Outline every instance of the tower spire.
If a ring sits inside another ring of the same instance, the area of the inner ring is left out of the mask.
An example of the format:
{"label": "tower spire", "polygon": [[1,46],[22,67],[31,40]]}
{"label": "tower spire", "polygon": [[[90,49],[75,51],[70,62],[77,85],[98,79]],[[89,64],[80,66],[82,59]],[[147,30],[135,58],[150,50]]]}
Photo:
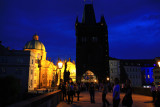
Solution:
{"label": "tower spire", "polygon": [[82,20],[82,23],[89,24],[95,24],[96,22],[95,15],[93,7],[93,4],[85,4],[84,9]]}

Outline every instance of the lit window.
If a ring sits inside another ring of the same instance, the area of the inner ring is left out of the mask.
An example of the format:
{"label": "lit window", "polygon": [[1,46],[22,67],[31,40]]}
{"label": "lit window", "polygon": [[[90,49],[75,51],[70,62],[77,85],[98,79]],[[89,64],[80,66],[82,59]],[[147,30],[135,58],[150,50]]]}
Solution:
{"label": "lit window", "polygon": [[34,84],[36,84],[36,80],[34,80]]}
{"label": "lit window", "polygon": [[150,78],[150,75],[148,75],[148,78]]}
{"label": "lit window", "polygon": [[31,70],[31,74],[33,74],[33,70]]}

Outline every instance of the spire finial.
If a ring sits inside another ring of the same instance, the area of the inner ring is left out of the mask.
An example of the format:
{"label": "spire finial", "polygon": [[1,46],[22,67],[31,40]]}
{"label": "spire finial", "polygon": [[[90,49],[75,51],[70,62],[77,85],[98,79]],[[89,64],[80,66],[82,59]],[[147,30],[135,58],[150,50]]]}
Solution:
{"label": "spire finial", "polygon": [[36,32],[33,36],[34,41],[35,40],[39,40],[39,37]]}

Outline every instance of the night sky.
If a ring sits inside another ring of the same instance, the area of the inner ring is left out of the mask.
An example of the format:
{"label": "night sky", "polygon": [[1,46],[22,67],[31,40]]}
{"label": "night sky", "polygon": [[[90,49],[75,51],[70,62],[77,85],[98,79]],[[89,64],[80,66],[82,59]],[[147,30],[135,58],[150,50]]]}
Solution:
{"label": "night sky", "polygon": [[[0,0],[0,40],[4,46],[8,47],[8,45],[11,49],[22,50],[27,41],[32,40],[32,37],[36,32],[39,36],[39,40],[45,45],[48,57],[51,57],[55,62],[59,56],[62,60],[63,59],[71,57],[74,61],[76,57],[76,47],[75,24],[77,15],[81,23],[85,2],[84,4],[84,0]],[[109,53],[111,57],[123,59],[153,59],[158,56],[160,56],[160,0],[93,0],[93,4],[95,12],[97,22],[101,21],[100,20],[100,16],[104,14],[108,27],[109,35]]]}

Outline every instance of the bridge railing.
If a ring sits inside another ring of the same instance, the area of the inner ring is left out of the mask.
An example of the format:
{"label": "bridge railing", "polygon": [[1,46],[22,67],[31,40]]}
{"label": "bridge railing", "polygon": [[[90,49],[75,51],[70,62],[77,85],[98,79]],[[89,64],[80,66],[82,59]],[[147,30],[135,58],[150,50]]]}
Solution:
{"label": "bridge railing", "polygon": [[144,95],[148,96],[152,96],[150,88],[146,88],[138,87],[133,87],[133,93],[136,94]]}
{"label": "bridge railing", "polygon": [[61,90],[59,90],[57,91],[52,92],[45,94],[41,95],[27,100],[16,103],[8,106],[9,107],[56,107],[58,103],[62,100],[62,94]]}

